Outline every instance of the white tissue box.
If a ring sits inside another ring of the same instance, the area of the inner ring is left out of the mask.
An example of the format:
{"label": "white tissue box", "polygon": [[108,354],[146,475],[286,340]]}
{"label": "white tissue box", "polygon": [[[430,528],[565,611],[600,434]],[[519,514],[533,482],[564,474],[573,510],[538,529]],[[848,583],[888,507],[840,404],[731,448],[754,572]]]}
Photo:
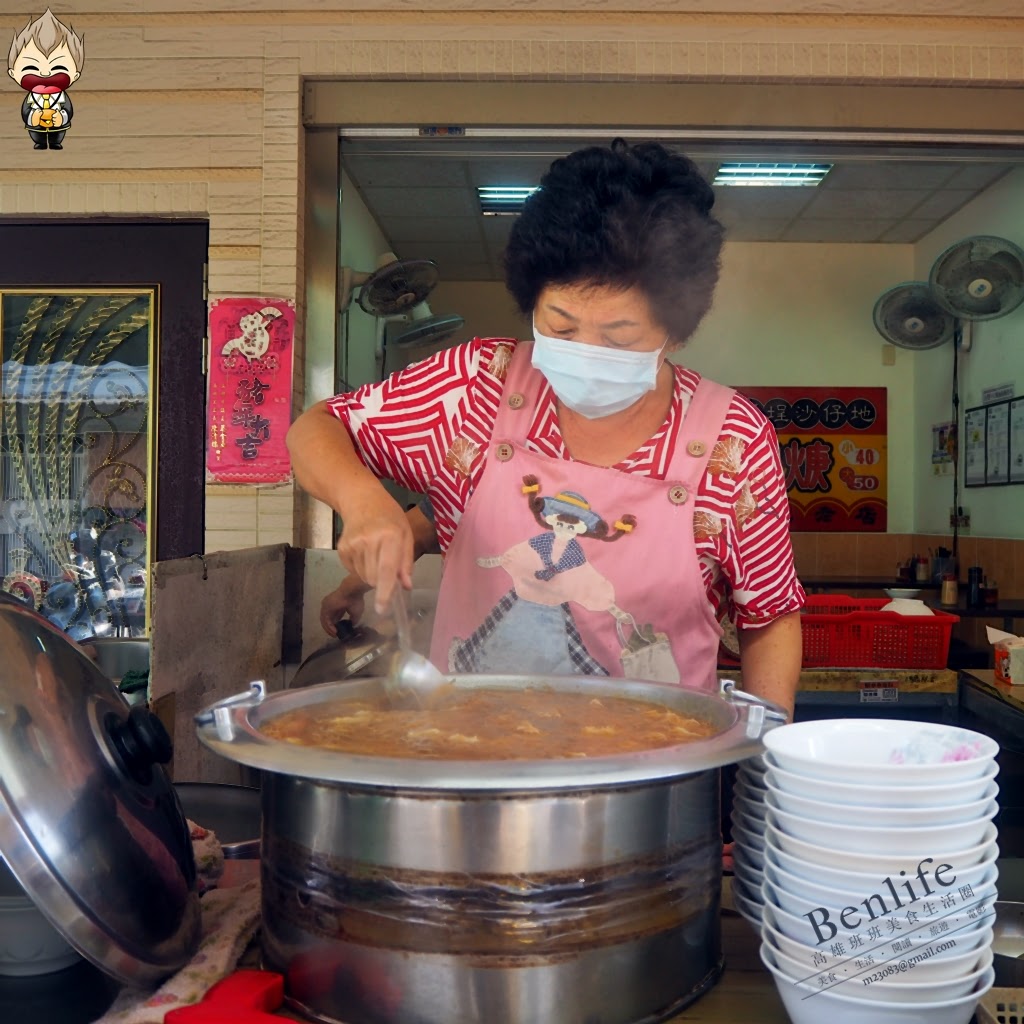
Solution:
{"label": "white tissue box", "polygon": [[1018,638],[998,641],[994,646],[994,658],[995,678],[1004,683],[1024,686],[1024,639]]}

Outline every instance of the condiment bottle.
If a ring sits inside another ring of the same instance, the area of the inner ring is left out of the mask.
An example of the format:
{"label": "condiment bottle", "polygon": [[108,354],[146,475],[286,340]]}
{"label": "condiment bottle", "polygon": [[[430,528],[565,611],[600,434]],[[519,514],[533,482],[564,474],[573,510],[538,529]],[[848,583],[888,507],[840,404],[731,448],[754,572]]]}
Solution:
{"label": "condiment bottle", "polygon": [[930,578],[928,561],[922,557],[916,561],[916,582],[928,582]]}
{"label": "condiment bottle", "polygon": [[982,608],[984,603],[983,590],[983,569],[979,566],[973,566],[968,569],[968,577],[967,608]]}
{"label": "condiment bottle", "polygon": [[958,582],[956,577],[953,573],[948,573],[943,576],[941,587],[941,593],[940,600],[943,605],[956,605],[958,600]]}
{"label": "condiment bottle", "polygon": [[996,607],[998,604],[998,586],[996,580],[986,578],[984,582],[983,591],[983,605],[986,607]]}

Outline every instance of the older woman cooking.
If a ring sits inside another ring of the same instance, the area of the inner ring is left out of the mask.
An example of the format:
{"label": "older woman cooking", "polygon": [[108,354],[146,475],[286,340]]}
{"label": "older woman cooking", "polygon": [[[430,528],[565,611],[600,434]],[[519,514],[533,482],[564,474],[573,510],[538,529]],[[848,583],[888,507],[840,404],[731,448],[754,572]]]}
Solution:
{"label": "older woman cooking", "polygon": [[505,256],[507,285],[521,312],[532,319],[533,343],[482,337],[435,355],[380,382],[316,405],[295,422],[288,437],[298,482],[343,517],[339,554],[346,567],[377,588],[377,608],[385,608],[396,585],[410,587],[415,538],[407,518],[378,480],[384,476],[429,496],[445,564],[430,657],[444,671],[595,674],[660,680],[713,691],[722,618],[730,618],[738,628],[744,689],[792,708],[800,661],[799,611],[804,597],[791,560],[785,483],[773,428],[747,399],[666,359],[691,337],[712,303],[724,231],[710,213],[715,196],[692,162],[653,143],[631,146],[618,139],[611,147],[590,147],[555,161],[512,228]]}

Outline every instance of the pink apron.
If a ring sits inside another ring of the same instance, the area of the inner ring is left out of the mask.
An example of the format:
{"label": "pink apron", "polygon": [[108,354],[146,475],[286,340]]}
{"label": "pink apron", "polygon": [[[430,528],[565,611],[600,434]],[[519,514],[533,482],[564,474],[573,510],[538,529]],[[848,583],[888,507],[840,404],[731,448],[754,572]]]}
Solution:
{"label": "pink apron", "polygon": [[537,454],[526,449],[526,438],[545,379],[531,364],[532,344],[519,343],[512,358],[487,455],[488,463],[446,554],[430,657],[443,672],[557,676],[578,673],[675,683],[717,693],[716,665],[720,630],[702,578],[693,531],[695,499],[734,392],[702,379],[685,413],[665,480]]}

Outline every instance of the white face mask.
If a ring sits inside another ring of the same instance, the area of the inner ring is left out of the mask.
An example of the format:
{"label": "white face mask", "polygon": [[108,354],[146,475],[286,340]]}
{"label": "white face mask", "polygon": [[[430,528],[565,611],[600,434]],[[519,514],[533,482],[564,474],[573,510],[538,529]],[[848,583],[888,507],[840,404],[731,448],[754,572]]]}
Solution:
{"label": "white face mask", "polygon": [[543,374],[562,403],[570,409],[589,419],[601,418],[624,410],[655,388],[662,349],[645,352],[622,350],[551,337],[541,333],[534,324],[533,330],[535,342],[531,363]]}

